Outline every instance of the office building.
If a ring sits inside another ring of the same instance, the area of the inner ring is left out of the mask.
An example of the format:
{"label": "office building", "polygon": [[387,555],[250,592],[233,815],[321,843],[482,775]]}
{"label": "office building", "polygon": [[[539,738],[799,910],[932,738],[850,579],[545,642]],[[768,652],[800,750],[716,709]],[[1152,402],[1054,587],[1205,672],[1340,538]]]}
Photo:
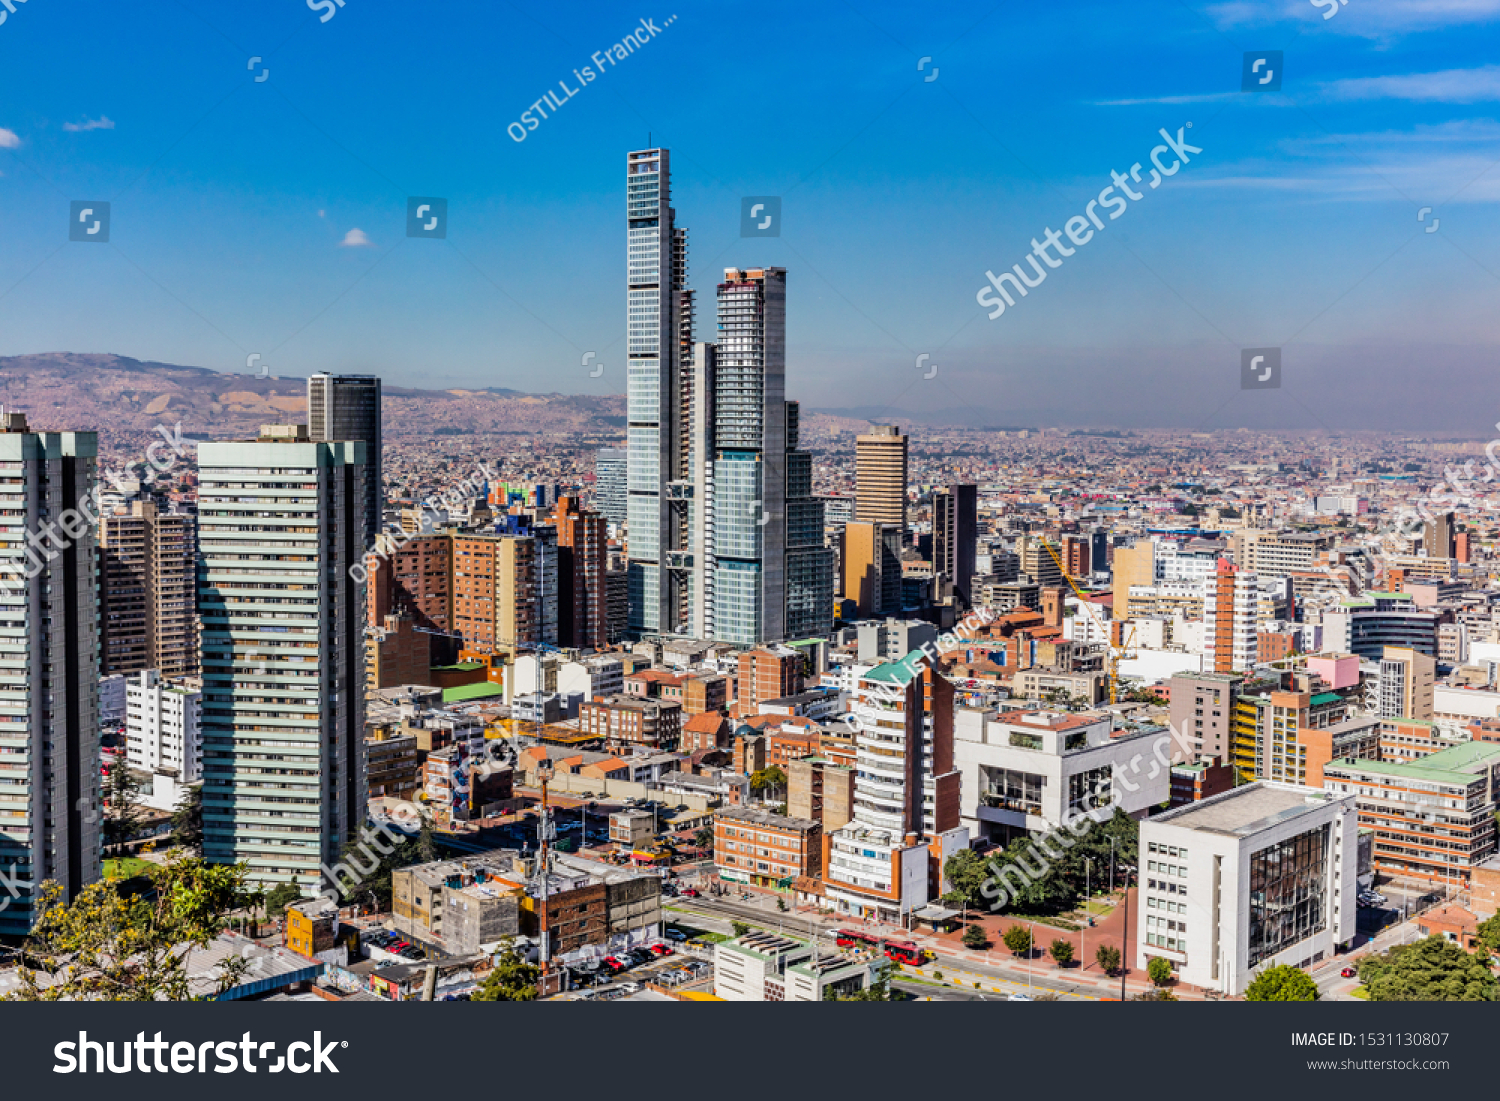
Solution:
{"label": "office building", "polygon": [[175,811],[190,788],[201,780],[203,745],[201,725],[202,707],[201,685],[196,678],[176,683],[165,680],[156,670],[147,670],[131,677],[127,686],[126,746],[129,768],[152,775],[152,789],[140,797],[144,805],[163,811]]}
{"label": "office building", "polygon": [[842,532],[841,595],[844,600],[855,602],[859,618],[871,618],[900,612],[902,603],[901,529],[897,524],[855,522],[845,525]]}
{"label": "office building", "polygon": [[96,472],[97,438],[94,432],[30,432],[24,413],[0,413],[0,483],[8,503],[0,522],[0,607],[7,627],[0,639],[0,875],[6,880],[0,935],[28,934],[35,916],[34,891],[45,880],[58,882],[67,900],[101,877],[98,590],[94,522],[97,517]]}
{"label": "office building", "polygon": [[1355,800],[1359,825],[1374,832],[1373,864],[1379,874],[1463,887],[1471,883],[1473,868],[1496,853],[1497,784],[1500,780],[1500,744],[1473,740],[1403,763],[1384,760],[1341,758],[1324,767],[1324,788]]}
{"label": "office building", "polygon": [[1455,514],[1451,511],[1437,515],[1423,525],[1423,550],[1427,557],[1432,558],[1451,559],[1457,557]]}
{"label": "office building", "polygon": [[822,902],[835,911],[897,924],[945,892],[942,870],[949,855],[968,846],[969,833],[960,824],[960,776],[954,760],[954,697],[952,683],[926,664],[921,651],[913,651],[900,660],[849,672],[850,710],[857,722],[854,818],[824,838]]}
{"label": "office building", "polygon": [[[788,403],[784,400],[786,272],[779,268],[742,270],[730,268],[718,288],[719,334],[715,379],[714,546],[714,639],[749,646],[786,638],[787,430]],[[816,536],[821,544],[821,522]]]}
{"label": "office building", "polygon": [[784,637],[791,640],[826,638],[832,633],[834,601],[834,550],[824,544],[824,516],[822,499],[812,495],[812,457],[810,452],[800,448],[800,407],[798,402],[786,402],[785,505],[787,519],[784,536],[786,609],[783,627]]}
{"label": "office building", "polygon": [[1357,598],[1343,600],[1337,610],[1326,611],[1323,616],[1323,647],[1357,655],[1370,660],[1381,659],[1387,647],[1410,649],[1424,655],[1435,656],[1437,651],[1437,631],[1440,613],[1419,610],[1409,593],[1370,591]]}
{"label": "office building", "polygon": [[855,958],[836,950],[831,937],[819,944],[771,932],[758,931],[716,944],[714,952],[714,996],[725,1001],[758,1002],[817,1002],[839,997],[847,997],[871,985],[879,965],[871,960]]}
{"label": "office building", "polygon": [[1141,964],[1156,956],[1167,960],[1180,981],[1229,995],[1241,995],[1259,970],[1276,965],[1307,967],[1329,958],[1355,936],[1357,876],[1357,819],[1354,797],[1293,785],[1254,783],[1143,820],[1140,825],[1138,910],[1132,925]]}
{"label": "office building", "polygon": [[954,484],[935,493],[933,501],[933,569],[953,585],[962,605],[972,605],[972,581],[975,573],[978,532],[977,509],[977,486],[970,484]]}
{"label": "office building", "polygon": [[682,606],[677,589],[689,581],[686,572],[668,569],[668,553],[682,548],[684,515],[668,485],[687,481],[679,432],[683,403],[683,331],[691,332],[692,317],[686,289],[686,234],[676,228],[670,193],[670,152],[660,148],[630,152],[627,157],[627,523],[629,535],[629,632],[638,636],[672,631]]}
{"label": "office building", "polygon": [[859,522],[894,524],[905,534],[908,478],[908,438],[893,425],[872,425],[870,432],[856,436],[856,499],[854,519]]}
{"label": "office building", "polygon": [[961,777],[961,803],[971,835],[985,838],[1002,846],[1019,837],[1056,829],[1086,814],[1111,805],[1137,819],[1169,799],[1170,771],[1159,762],[1169,757],[1168,734],[1159,728],[1115,733],[1110,714],[1052,712],[1044,710],[998,712],[993,710],[960,708],[954,719],[954,760]]}
{"label": "office building", "polygon": [[557,538],[558,574],[558,645],[579,649],[603,649],[608,641],[606,621],[608,549],[607,522],[601,514],[588,510],[579,510],[577,498],[563,497],[558,502],[554,516]]}
{"label": "office building", "polygon": [[294,882],[314,889],[324,865],[336,862],[342,845],[364,823],[366,782],[364,763],[365,587],[350,572],[363,561],[366,497],[363,441],[313,442],[301,426],[266,426],[254,442],[206,443],[199,446],[204,767],[204,854],[211,862],[247,862],[252,882]]}
{"label": "office building", "polygon": [[195,597],[196,581],[197,524],[194,515],[163,512],[154,501],[134,500],[99,518],[101,674],[131,674],[152,668],[169,678],[196,673],[198,651]]}
{"label": "office building", "polygon": [[314,442],[362,441],[365,445],[364,506],[364,547],[371,547],[384,529],[384,485],[383,481],[381,380],[377,376],[357,375],[335,375],[320,373],[308,378],[308,438]]}
{"label": "office building", "polygon": [[596,452],[595,467],[595,510],[605,517],[609,524],[618,526],[626,523],[627,494],[627,453],[624,449],[612,448],[601,448]]}
{"label": "office building", "polygon": [[1020,572],[1030,578],[1032,582],[1043,587],[1052,587],[1064,585],[1064,577],[1056,555],[1056,548],[1051,546],[1041,537],[1022,536],[1018,543],[1017,550]]}
{"label": "office building", "polygon": [[1086,579],[1091,572],[1091,537],[1076,535],[1064,535],[1060,541],[1060,555],[1069,575],[1076,579]]}

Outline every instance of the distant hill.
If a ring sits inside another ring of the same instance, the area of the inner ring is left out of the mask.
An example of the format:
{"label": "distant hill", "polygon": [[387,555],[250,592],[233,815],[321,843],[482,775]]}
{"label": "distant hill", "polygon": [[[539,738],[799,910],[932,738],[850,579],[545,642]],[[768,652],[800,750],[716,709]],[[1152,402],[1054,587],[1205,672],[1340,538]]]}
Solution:
{"label": "distant hill", "polygon": [[[150,431],[157,425],[182,423],[183,431],[211,439],[244,437],[265,423],[297,422],[306,419],[305,379],[267,377],[139,360],[112,354],[56,352],[0,358],[0,404],[26,412],[30,426],[42,430],[95,429],[106,435]],[[386,385],[383,390],[387,436],[427,436],[436,425],[481,433],[618,435],[624,412],[624,396],[536,395],[501,388],[429,390]]]}

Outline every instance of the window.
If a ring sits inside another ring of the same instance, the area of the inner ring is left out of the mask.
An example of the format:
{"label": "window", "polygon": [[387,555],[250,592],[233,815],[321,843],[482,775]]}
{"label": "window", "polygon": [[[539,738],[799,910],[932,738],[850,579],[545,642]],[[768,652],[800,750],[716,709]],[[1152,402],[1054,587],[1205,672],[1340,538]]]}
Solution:
{"label": "window", "polygon": [[1250,919],[1248,965],[1252,966],[1324,930],[1327,922],[1324,894],[1330,827],[1325,825],[1271,846],[1252,855],[1250,866]]}

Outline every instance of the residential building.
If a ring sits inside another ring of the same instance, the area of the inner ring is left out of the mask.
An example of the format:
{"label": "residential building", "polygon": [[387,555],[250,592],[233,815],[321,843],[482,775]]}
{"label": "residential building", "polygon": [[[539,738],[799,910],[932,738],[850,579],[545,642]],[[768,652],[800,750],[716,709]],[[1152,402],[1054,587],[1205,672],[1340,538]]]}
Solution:
{"label": "residential building", "polygon": [[418,752],[416,733],[385,726],[371,728],[365,742],[367,761],[367,791],[369,800],[384,798],[411,802],[415,801],[422,786],[422,755]]}
{"label": "residential building", "polygon": [[968,831],[960,824],[960,777],[954,759],[953,684],[926,664],[922,652],[914,650],[899,661],[849,671],[850,711],[856,722],[857,760],[853,819],[824,837],[822,896],[826,905],[839,912],[898,922],[945,891],[942,870],[949,855],[968,846]]}
{"label": "residential building", "polygon": [[855,769],[818,756],[806,756],[788,761],[785,767],[787,778],[787,808],[790,817],[818,821],[823,834],[827,834],[842,827],[852,819],[854,813]]}
{"label": "residential building", "polygon": [[1255,573],[1237,567],[1226,559],[1220,559],[1204,606],[1204,643],[1205,657],[1213,672],[1223,674],[1246,671],[1258,662],[1258,579]]}
{"label": "residential building", "polygon": [[1452,559],[1456,557],[1456,532],[1454,511],[1439,514],[1423,524],[1423,550],[1428,558]]}
{"label": "residential building", "polygon": [[794,695],[803,690],[804,682],[804,658],[800,651],[784,646],[770,646],[741,652],[736,660],[738,665],[736,699],[731,712],[738,718],[758,714],[761,702]]}
{"label": "residential building", "polygon": [[528,535],[452,535],[452,631],[462,636],[466,647],[489,653],[511,653],[540,644],[557,646],[559,572],[555,528],[537,527]]}
{"label": "residential building", "polygon": [[252,883],[290,882],[313,888],[323,866],[337,860],[341,847],[365,820],[364,669],[365,586],[353,578],[364,552],[366,490],[362,441],[312,442],[300,426],[265,426],[258,441],[199,445],[199,498],[202,557],[199,596],[202,618],[204,777],[204,854],[211,862],[246,863]]}
{"label": "residential building", "polygon": [[1355,936],[1357,880],[1357,818],[1353,797],[1300,786],[1257,782],[1142,820],[1140,830],[1138,910],[1134,922],[1137,958],[1144,962],[1156,956],[1167,960],[1180,981],[1228,995],[1242,994],[1258,970],[1281,964],[1304,968],[1328,959]]}
{"label": "residential building", "polygon": [[857,656],[859,662],[872,665],[897,660],[914,650],[923,650],[930,644],[935,645],[938,637],[936,625],[924,620],[902,620],[887,618],[882,620],[857,623]]}
{"label": "residential building", "polygon": [[896,525],[904,535],[907,521],[906,514],[908,475],[908,439],[895,425],[872,425],[869,432],[856,436],[856,501],[854,518],[856,522]]}
{"label": "residential building", "polygon": [[308,420],[308,438],[314,442],[363,441],[365,460],[363,527],[363,546],[371,548],[384,529],[384,504],[381,378],[370,375],[337,375],[318,373],[309,377],[307,384]]}
{"label": "residential building", "polygon": [[1433,718],[1433,692],[1436,670],[1435,656],[1419,652],[1409,647],[1385,646],[1379,662],[1376,714],[1383,718],[1404,718],[1427,721]]}
{"label": "residential building", "polygon": [[19,937],[31,931],[36,885],[55,880],[68,900],[101,878],[98,587],[95,533],[97,436],[92,432],[31,432],[23,413],[0,412],[0,493],[6,504],[0,519],[0,607],[7,627],[0,641],[0,875],[6,880],[8,904],[0,913],[0,934]]}
{"label": "residential building", "polygon": [[201,727],[202,709],[201,682],[194,678],[174,682],[166,680],[156,670],[148,670],[132,676],[127,686],[126,746],[128,766],[135,771],[149,773],[153,779],[150,794],[142,793],[140,802],[149,807],[163,811],[176,811],[190,787],[196,786],[202,779],[203,740]]}
{"label": "residential building", "polygon": [[822,844],[822,824],[815,819],[779,815],[754,807],[724,807],[714,813],[714,860],[719,879],[788,890],[799,877],[817,879],[821,874]]}
{"label": "residential building", "polygon": [[1234,768],[1230,765],[1220,764],[1216,758],[1204,758],[1191,763],[1174,764],[1171,768],[1170,793],[1169,799],[1171,807],[1202,801],[1230,790],[1235,786]]}
{"label": "residential building", "polygon": [[608,562],[607,522],[600,513],[579,509],[577,498],[564,496],[558,502],[554,516],[557,533],[558,578],[558,644],[565,647],[599,650],[608,645],[606,577]]}
{"label": "residential building", "polygon": [[617,695],[585,701],[579,707],[579,729],[592,736],[605,738],[612,747],[641,746],[671,751],[679,746],[682,723],[682,709],[679,703]]}
{"label": "residential building", "polygon": [[1500,780],[1500,744],[1468,741],[1402,764],[1381,760],[1340,758],[1324,767],[1324,786],[1328,791],[1354,798],[1360,826],[1374,831],[1373,865],[1379,874],[1465,887],[1471,882],[1473,868],[1496,853],[1497,784]]}
{"label": "residential building", "polygon": [[196,578],[197,524],[194,515],[161,511],[154,501],[134,500],[99,518],[100,580],[101,671],[104,675],[131,674],[153,668],[169,678],[197,673],[198,644],[195,594]]}
{"label": "residential building", "polygon": [[515,860],[518,854],[508,850],[495,850],[458,859],[406,866],[392,872],[392,918],[396,930],[421,942],[432,943],[456,954],[480,951],[480,947],[516,937],[521,931],[521,912],[525,891]]}
{"label": "residential building", "polygon": [[1207,756],[1227,761],[1232,748],[1232,723],[1235,699],[1244,682],[1243,676],[1227,673],[1179,673],[1170,678],[1170,726],[1174,734],[1173,759],[1199,760]]}

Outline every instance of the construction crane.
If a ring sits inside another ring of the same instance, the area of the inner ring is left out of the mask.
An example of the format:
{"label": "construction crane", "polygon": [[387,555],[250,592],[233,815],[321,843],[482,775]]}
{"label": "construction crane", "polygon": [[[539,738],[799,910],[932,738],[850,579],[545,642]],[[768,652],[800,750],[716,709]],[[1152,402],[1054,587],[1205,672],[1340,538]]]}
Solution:
{"label": "construction crane", "polygon": [[1128,636],[1120,646],[1116,647],[1111,641],[1111,633],[1094,605],[1068,570],[1057,551],[1047,539],[1041,537],[1039,541],[1053,559],[1062,575],[1081,604],[1093,618],[1104,640],[1106,648],[1106,669],[1109,687],[1109,700],[1112,705],[1118,702],[1118,667],[1121,659],[1130,655],[1130,648],[1135,632],[1133,623]]}

